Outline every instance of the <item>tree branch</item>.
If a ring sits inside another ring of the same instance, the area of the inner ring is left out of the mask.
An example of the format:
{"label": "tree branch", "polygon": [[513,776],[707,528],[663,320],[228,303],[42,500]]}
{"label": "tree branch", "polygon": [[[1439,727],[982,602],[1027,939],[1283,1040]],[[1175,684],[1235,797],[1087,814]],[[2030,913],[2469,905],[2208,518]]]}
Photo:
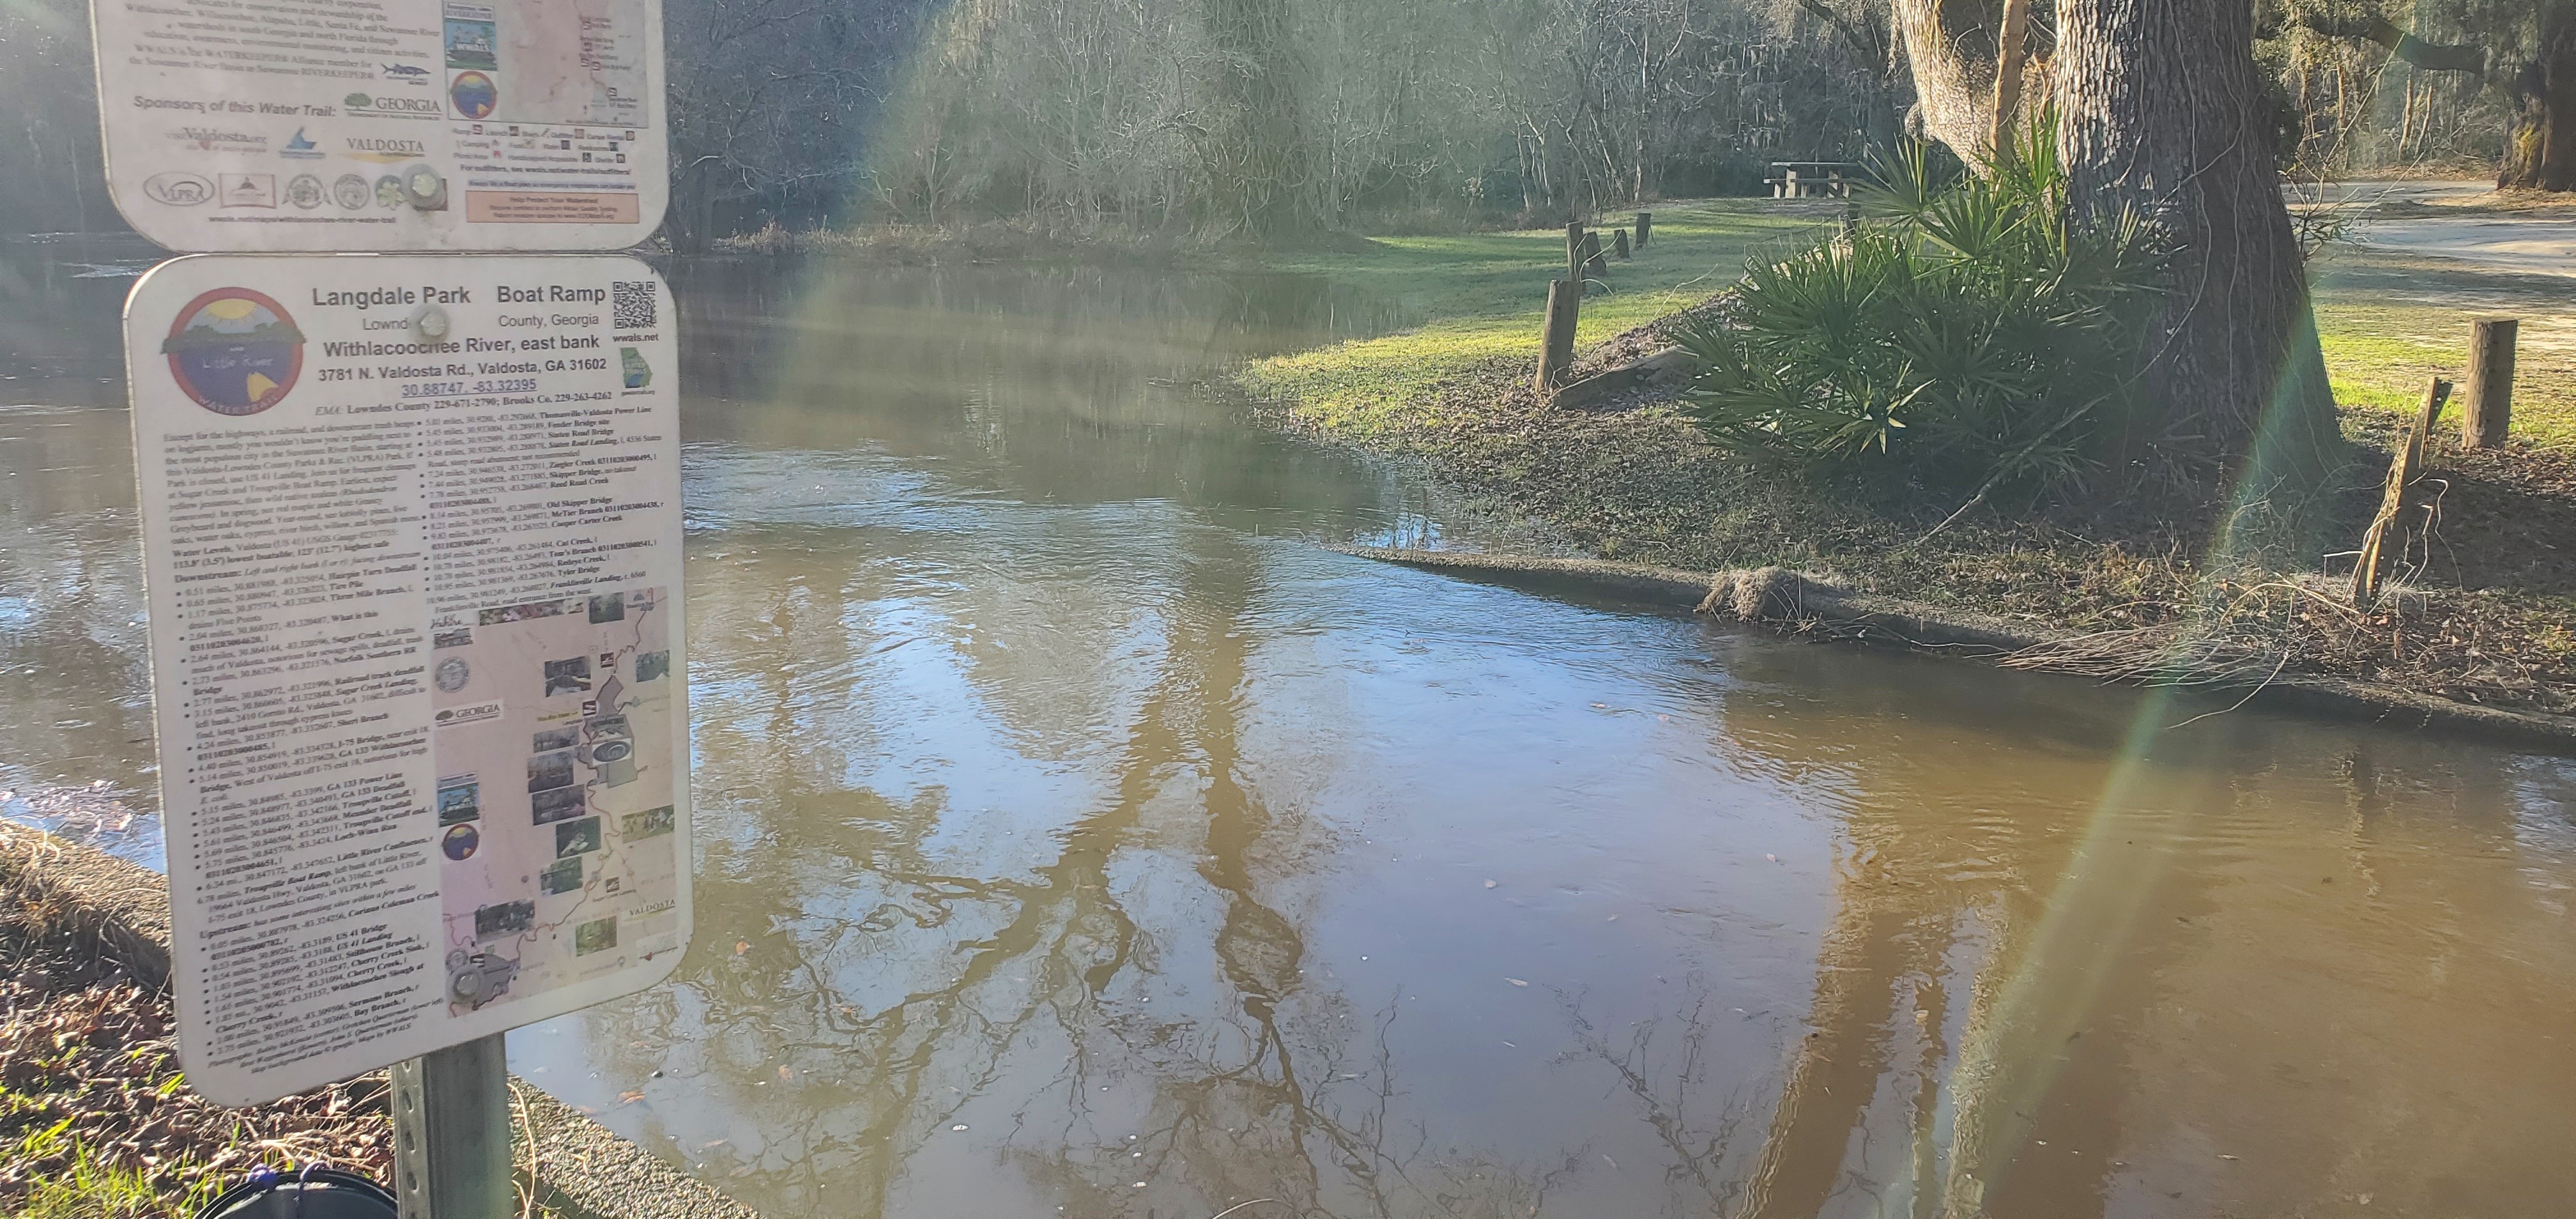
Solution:
{"label": "tree branch", "polygon": [[1821,0],[1798,0],[1799,7],[1825,22],[1852,45],[1857,54],[1868,55],[1883,51],[1882,45],[1862,33],[1841,14],[1830,8]]}
{"label": "tree branch", "polygon": [[2326,37],[2363,39],[2384,46],[2395,58],[2421,69],[2484,74],[2488,55],[2484,47],[2473,45],[2447,45],[2427,43],[2402,30],[2382,16],[2337,16],[2305,11],[2296,18],[2303,27]]}

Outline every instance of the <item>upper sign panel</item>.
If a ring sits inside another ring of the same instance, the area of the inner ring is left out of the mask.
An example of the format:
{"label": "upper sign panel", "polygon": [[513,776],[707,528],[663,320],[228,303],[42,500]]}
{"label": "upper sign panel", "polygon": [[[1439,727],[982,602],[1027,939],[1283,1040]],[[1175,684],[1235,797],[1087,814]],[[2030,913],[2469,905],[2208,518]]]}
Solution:
{"label": "upper sign panel", "polygon": [[138,232],[167,248],[189,251],[607,250],[636,245],[658,228],[668,197],[660,0],[261,0],[95,0],[93,7],[108,177],[117,207]]}

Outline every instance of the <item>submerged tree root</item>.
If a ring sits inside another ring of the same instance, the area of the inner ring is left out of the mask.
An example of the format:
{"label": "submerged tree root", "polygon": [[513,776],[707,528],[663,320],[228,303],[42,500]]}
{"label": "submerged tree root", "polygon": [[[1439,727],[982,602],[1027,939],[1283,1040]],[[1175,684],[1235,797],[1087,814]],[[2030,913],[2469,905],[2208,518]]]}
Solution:
{"label": "submerged tree root", "polygon": [[[1390,548],[1350,547],[1348,553],[1470,579],[1727,618],[1817,639],[1902,646],[1979,660],[2015,670],[2056,673],[2127,684],[2193,688],[2244,695],[2238,705],[2255,702],[2407,728],[2453,731],[2564,754],[2576,754],[2576,717],[2481,706],[2387,685],[2298,672],[2296,642],[2265,627],[2266,615],[2221,611],[2198,619],[2123,630],[2081,633],[1847,589],[1820,575],[1767,567],[1706,573],[1588,559],[1541,558]],[[2299,602],[2316,594],[2279,580],[2240,589],[2231,607],[2274,595]]]}

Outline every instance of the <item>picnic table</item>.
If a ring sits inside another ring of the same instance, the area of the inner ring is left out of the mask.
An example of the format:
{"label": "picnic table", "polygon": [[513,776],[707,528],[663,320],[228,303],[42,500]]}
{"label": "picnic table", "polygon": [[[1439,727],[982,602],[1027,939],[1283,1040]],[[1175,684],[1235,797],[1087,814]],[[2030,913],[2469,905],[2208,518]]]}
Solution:
{"label": "picnic table", "polygon": [[1765,184],[1772,187],[1772,198],[1779,199],[1848,197],[1861,167],[1853,162],[1804,161],[1780,161],[1770,163],[1771,176],[1764,178]]}

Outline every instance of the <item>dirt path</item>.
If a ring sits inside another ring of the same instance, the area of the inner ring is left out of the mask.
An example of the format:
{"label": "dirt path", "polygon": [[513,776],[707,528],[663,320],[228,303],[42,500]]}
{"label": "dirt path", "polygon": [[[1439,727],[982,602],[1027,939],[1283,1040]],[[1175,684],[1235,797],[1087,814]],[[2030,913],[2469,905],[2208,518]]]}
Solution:
{"label": "dirt path", "polygon": [[[2501,198],[2484,182],[2350,182],[2329,184],[2323,197],[2326,203],[2355,205],[2356,237],[2363,245],[2393,253],[2447,258],[2506,272],[2576,278],[2576,203],[2564,208],[2535,206]],[[2293,189],[2294,207],[2316,197]]]}

